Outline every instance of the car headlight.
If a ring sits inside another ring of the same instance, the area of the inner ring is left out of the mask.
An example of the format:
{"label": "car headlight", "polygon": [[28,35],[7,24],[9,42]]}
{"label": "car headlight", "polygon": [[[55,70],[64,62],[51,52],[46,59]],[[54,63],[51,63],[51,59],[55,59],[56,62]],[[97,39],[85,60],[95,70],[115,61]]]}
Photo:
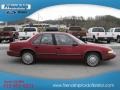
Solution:
{"label": "car headlight", "polygon": [[114,53],[114,52],[115,51],[112,50],[108,51],[109,54]]}

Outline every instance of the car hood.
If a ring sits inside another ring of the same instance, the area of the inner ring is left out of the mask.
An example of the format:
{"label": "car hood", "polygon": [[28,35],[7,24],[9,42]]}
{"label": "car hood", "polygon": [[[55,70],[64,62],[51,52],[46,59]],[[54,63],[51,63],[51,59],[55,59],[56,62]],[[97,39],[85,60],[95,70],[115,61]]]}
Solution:
{"label": "car hood", "polygon": [[104,49],[111,50],[113,49],[108,46],[100,44],[97,44],[88,42],[85,44],[87,47],[91,47],[96,49],[97,48]]}

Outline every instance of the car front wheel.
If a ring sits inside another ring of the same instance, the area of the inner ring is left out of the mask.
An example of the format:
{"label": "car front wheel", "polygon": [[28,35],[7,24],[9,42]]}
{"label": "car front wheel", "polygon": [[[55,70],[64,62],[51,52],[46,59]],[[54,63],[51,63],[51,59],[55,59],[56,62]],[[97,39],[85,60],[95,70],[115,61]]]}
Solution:
{"label": "car front wheel", "polygon": [[29,65],[35,63],[35,57],[33,53],[31,52],[23,52],[22,57],[22,63],[23,63],[27,65]]}
{"label": "car front wheel", "polygon": [[100,61],[100,57],[99,54],[95,53],[89,53],[88,55],[87,53],[86,60],[87,65],[88,65],[92,67],[93,67],[98,65]]}

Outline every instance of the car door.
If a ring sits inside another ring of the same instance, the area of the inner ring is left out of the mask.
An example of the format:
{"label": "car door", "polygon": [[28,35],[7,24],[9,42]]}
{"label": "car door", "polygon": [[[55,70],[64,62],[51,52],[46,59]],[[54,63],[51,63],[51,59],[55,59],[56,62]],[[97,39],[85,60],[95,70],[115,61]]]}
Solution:
{"label": "car door", "polygon": [[82,50],[81,52],[80,47],[78,44],[73,38],[66,34],[55,34],[55,39],[57,44],[56,47],[56,52],[59,59],[69,59],[67,60],[74,59],[81,59],[81,54]]}
{"label": "car door", "polygon": [[[40,40],[40,44],[36,44],[34,45],[35,49],[35,51],[36,51],[39,58],[44,59],[55,59],[56,57],[56,49],[54,43],[52,34],[42,34],[40,39],[38,39],[38,42]],[[37,40],[35,41],[37,42]]]}

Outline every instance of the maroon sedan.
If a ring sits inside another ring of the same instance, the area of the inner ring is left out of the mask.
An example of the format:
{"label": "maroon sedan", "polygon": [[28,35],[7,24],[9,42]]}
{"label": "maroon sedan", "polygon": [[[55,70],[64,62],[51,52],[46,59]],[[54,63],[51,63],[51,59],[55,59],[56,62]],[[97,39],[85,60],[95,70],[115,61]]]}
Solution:
{"label": "maroon sedan", "polygon": [[109,60],[115,57],[116,56],[112,49],[108,47],[102,46],[100,46],[96,44],[85,43],[82,41],[78,39],[72,35],[67,33],[59,32],[41,32],[41,33],[36,35],[29,39],[24,41],[21,41],[13,42],[10,44],[9,51],[7,51],[7,54],[10,56],[21,57],[21,61],[25,64],[27,64],[27,65],[35,63],[35,62],[40,59],[49,60],[47,59],[54,60],[82,60],[86,62],[89,66],[94,66],[98,65],[100,61],[104,61]]}

